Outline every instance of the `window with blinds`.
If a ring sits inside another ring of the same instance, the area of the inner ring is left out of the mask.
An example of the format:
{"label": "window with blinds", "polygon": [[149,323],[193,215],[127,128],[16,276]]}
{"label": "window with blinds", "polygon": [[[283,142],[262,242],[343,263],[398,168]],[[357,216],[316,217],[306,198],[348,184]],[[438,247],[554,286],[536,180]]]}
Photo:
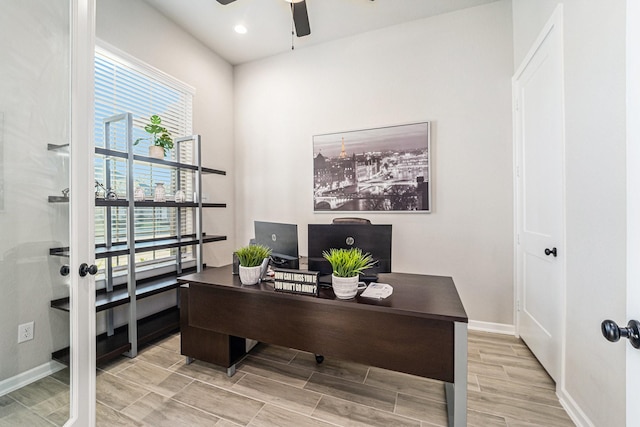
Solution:
{"label": "window with blinds", "polygon": [[[133,148],[134,154],[148,156],[149,135],[143,130],[151,115],[158,114],[162,119],[162,125],[168,129],[174,138],[192,134],[192,106],[193,90],[175,79],[121,52],[114,53],[114,49],[96,48],[95,59],[95,109],[94,136],[95,146],[126,152],[127,148],[125,123],[121,121],[111,124],[109,135],[105,135],[104,119],[122,113],[133,113],[133,140],[144,138]],[[180,224],[177,219],[177,208],[144,207],[135,209],[135,240],[157,239],[176,236],[179,229],[182,236],[194,233],[193,210],[183,207]],[[116,192],[119,199],[131,199],[134,195],[127,195],[127,163],[125,159],[96,155],[94,165],[97,197],[101,197],[105,187]],[[163,183],[169,201],[177,189],[177,174],[175,168],[135,161],[133,170],[134,186],[143,189],[147,199],[151,200],[157,183]],[[97,207],[95,211],[95,239],[97,244],[105,243],[107,235],[107,209],[111,209],[110,242],[127,242],[127,208],[109,207]],[[176,251],[181,251],[183,260],[192,258],[191,247],[179,249],[167,249],[141,253],[136,258],[136,267],[153,267],[161,264],[175,262]],[[192,163],[193,147],[185,142],[178,150],[171,150],[170,160]],[[192,201],[194,186],[192,172],[181,171],[180,187],[187,195],[187,201]],[[112,259],[114,270],[125,267],[129,258],[125,256]]]}

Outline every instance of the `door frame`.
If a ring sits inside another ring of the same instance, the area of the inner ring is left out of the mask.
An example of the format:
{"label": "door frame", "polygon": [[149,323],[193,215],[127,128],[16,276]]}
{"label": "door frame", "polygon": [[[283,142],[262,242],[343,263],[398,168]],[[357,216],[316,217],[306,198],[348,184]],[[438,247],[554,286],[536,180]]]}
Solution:
{"label": "door frame", "polygon": [[93,160],[94,152],[93,135],[94,87],[95,13],[95,0],[71,0],[70,40],[71,46],[71,132],[70,155],[70,182],[71,194],[69,207],[70,283],[70,300],[72,309],[70,311],[70,355],[71,361],[70,384],[70,410],[69,419],[65,425],[70,427],[95,426],[96,400],[95,362],[96,358],[95,293],[95,280],[93,274],[81,278],[77,272],[81,263],[93,264],[95,260],[94,223],[94,179]]}
{"label": "door frame", "polygon": [[[626,319],[619,319],[623,324],[632,319],[640,320],[640,265],[637,260],[640,256],[640,163],[640,123],[640,77],[640,46],[636,43],[640,35],[640,3],[635,0],[627,0],[626,27],[626,91],[627,101],[626,115],[627,149],[626,157],[627,161],[627,273],[627,296]],[[632,347],[629,343],[625,343],[626,349],[626,415],[627,425],[632,420],[640,420],[640,406],[636,404],[640,393],[640,386],[637,381],[629,380],[640,378],[640,351]]]}
{"label": "door frame", "polygon": [[[555,29],[560,37],[559,53],[563,77],[562,86],[562,102],[564,107],[564,59],[563,6],[560,2],[554,10],[512,78],[512,99],[513,133],[514,148],[513,155],[514,173],[514,258],[514,308],[513,312],[516,336],[520,337],[520,308],[523,297],[523,252],[519,241],[523,226],[523,215],[522,196],[519,185],[521,165],[520,160],[522,156],[521,119],[522,112],[518,92],[518,82],[528,65],[551,31]],[[563,390],[565,381],[566,363],[566,262],[566,163],[565,153],[566,143],[565,121],[563,116],[562,124],[563,128],[562,137],[562,213],[562,234],[559,238],[558,247],[565,252],[559,261],[561,265],[560,282],[562,288],[560,292],[563,296],[561,311],[560,315],[561,323],[559,330],[560,350],[560,368],[555,391]]]}

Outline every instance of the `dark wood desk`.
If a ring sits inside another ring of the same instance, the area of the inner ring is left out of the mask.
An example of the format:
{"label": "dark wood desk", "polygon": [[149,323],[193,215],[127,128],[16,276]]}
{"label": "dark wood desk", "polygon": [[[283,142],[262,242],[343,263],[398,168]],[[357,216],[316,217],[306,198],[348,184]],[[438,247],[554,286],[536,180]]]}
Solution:
{"label": "dark wood desk", "polygon": [[275,292],[271,283],[267,282],[251,286],[243,286],[237,276],[232,275],[231,265],[181,277],[181,351],[189,360],[198,359],[226,367],[230,376],[235,372],[235,364],[244,354],[245,338],[306,351],[338,359],[342,359],[444,381],[447,398],[450,425],[466,426],[467,364],[467,316],[452,279],[448,277],[395,273],[380,274],[378,282],[391,284],[394,289],[390,297],[383,300],[374,300],[358,297],[347,301],[336,299],[331,289],[322,289],[319,298]]}

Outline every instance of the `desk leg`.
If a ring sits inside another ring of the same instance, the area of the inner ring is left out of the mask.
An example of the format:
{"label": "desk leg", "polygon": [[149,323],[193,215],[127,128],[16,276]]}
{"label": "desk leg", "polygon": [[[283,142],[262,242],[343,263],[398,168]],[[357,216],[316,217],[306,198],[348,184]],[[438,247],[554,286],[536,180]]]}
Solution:
{"label": "desk leg", "polygon": [[467,323],[455,322],[454,327],[454,383],[445,383],[445,389],[448,417],[448,427],[463,427],[467,425],[467,346]]}
{"label": "desk leg", "polygon": [[236,372],[236,365],[234,364],[227,368],[227,375],[228,377],[232,377]]}

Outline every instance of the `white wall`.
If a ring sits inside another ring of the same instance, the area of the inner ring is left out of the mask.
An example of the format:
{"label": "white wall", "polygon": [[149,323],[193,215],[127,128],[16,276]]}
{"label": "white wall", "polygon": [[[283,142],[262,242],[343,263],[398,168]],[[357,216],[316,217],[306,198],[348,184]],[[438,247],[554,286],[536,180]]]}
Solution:
{"label": "white wall", "polygon": [[[41,0],[26,3],[16,2],[4,3],[0,21],[0,132],[0,148],[3,152],[0,173],[4,179],[4,208],[0,210],[0,382],[51,361],[51,352],[68,345],[69,321],[67,313],[49,308],[51,299],[68,295],[65,280],[59,275],[59,268],[66,260],[49,256],[49,248],[68,245],[68,205],[47,203],[48,195],[62,195],[60,191],[68,185],[68,157],[62,157],[47,149],[47,144],[69,144],[69,40],[68,36],[69,16],[68,2],[52,2]],[[34,321],[34,340],[17,344],[18,324]]]}
{"label": "white wall", "polygon": [[[567,227],[566,235],[567,285],[566,376],[563,398],[584,414],[579,414],[597,426],[624,426],[625,394],[624,345],[609,344],[600,334],[600,322],[610,317],[625,325],[626,252],[625,79],[625,1],[604,1],[564,0],[565,59]],[[516,68],[559,1],[553,0],[513,0],[514,55]]]}
{"label": "white wall", "polygon": [[432,121],[432,164],[433,214],[365,214],[373,223],[393,223],[393,270],[398,271],[453,276],[470,319],[509,325],[513,323],[513,222],[511,120],[511,76],[513,71],[511,9],[509,0],[405,24],[273,57],[235,67],[235,98],[237,233],[236,245],[244,245],[253,234],[253,220],[298,223],[301,253],[306,254],[308,223],[329,223],[336,214],[313,214],[312,191],[313,186],[312,135],[428,120]]}
{"label": "white wall", "polygon": [[205,244],[205,262],[209,265],[217,266],[230,263],[234,237],[234,172],[232,167],[234,155],[233,147],[233,71],[232,66],[142,0],[97,0],[96,32],[98,39],[102,40],[195,88],[196,92],[193,99],[193,132],[202,136],[202,150],[203,166],[227,171],[227,176],[207,175],[203,177],[203,195],[211,202],[228,203],[227,209],[208,209],[203,216],[203,229],[207,234],[228,235],[228,241]]}

